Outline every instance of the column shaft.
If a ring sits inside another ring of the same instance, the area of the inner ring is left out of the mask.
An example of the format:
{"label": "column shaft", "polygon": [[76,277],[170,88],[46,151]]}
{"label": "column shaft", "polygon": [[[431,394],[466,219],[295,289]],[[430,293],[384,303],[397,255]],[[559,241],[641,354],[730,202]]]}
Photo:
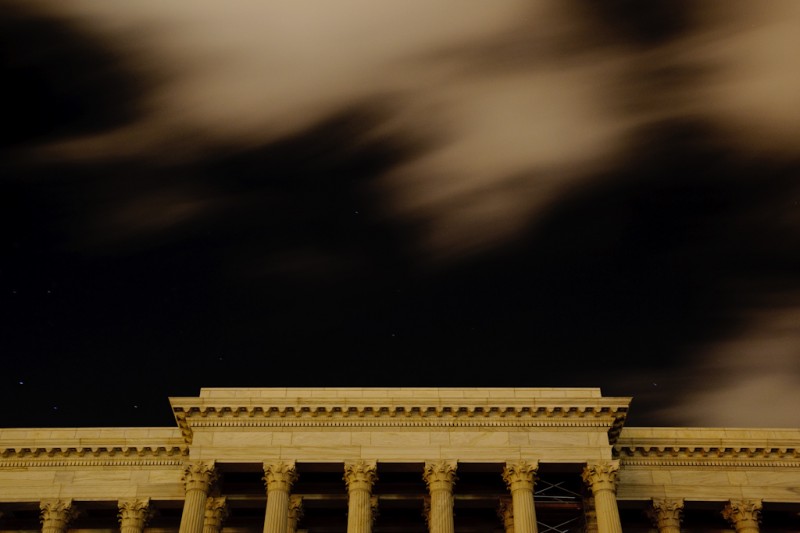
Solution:
{"label": "column shaft", "polygon": [[594,498],[598,533],[622,533],[621,523],[615,494],[619,467],[618,460],[589,465],[584,469],[583,476],[584,481],[590,485]]}
{"label": "column shaft", "polygon": [[267,502],[265,514],[264,533],[287,533],[288,527],[289,496],[292,485],[297,479],[295,463],[279,462],[275,463],[264,463],[265,474],[264,479],[267,491]]}
{"label": "column shaft", "polygon": [[428,486],[430,497],[429,527],[430,533],[454,533],[454,522],[453,509],[454,505],[453,488],[456,478],[456,467],[455,463],[443,461],[432,463],[426,463],[425,467],[424,478]]}
{"label": "column shaft", "polygon": [[521,462],[506,465],[503,472],[503,478],[511,493],[513,506],[514,528],[514,533],[538,533],[533,490],[538,463]]}
{"label": "column shaft", "polygon": [[216,481],[217,476],[213,462],[195,462],[186,465],[184,469],[184,481],[186,493],[179,531],[179,533],[203,533],[203,528],[206,499],[211,486]]}
{"label": "column shaft", "polygon": [[346,464],[344,478],[348,491],[348,514],[347,533],[371,533],[373,520],[372,505],[372,488],[377,478],[376,462],[369,463],[363,460],[355,463]]}

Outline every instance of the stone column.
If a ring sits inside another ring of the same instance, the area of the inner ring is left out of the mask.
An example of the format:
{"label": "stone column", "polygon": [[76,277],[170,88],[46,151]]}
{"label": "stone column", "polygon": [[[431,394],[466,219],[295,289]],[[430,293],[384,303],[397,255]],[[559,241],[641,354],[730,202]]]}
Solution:
{"label": "stone column", "polygon": [[759,499],[753,499],[735,500],[731,499],[727,504],[722,512],[723,517],[733,525],[737,533],[758,533],[762,507],[762,501]]}
{"label": "stone column", "polygon": [[203,533],[218,533],[221,531],[223,522],[228,517],[228,510],[226,497],[222,496],[210,497],[206,499],[204,515]]}
{"label": "stone column", "polygon": [[430,533],[454,533],[454,520],[453,509],[454,505],[453,488],[456,481],[456,462],[439,461],[437,462],[426,462],[423,477],[429,490],[430,498],[429,529]]}
{"label": "stone column", "polygon": [[616,500],[616,489],[619,466],[619,460],[589,464],[584,469],[582,477],[584,481],[591,488],[595,502],[598,529],[598,533],[622,533],[619,511]]}
{"label": "stone column", "polygon": [[585,523],[585,533],[598,533],[597,516],[595,505],[594,497],[588,494],[584,499],[583,503]]}
{"label": "stone column", "polygon": [[65,533],[69,524],[78,514],[76,509],[72,504],[72,499],[61,500],[57,499],[49,499],[40,502],[40,520],[42,524],[42,533]]}
{"label": "stone column", "polygon": [[502,476],[511,493],[512,498],[515,533],[538,533],[535,511],[533,491],[539,462],[530,463],[521,461],[516,463],[507,463],[504,468]]}
{"label": "stone column", "polygon": [[658,529],[659,533],[680,533],[680,528],[684,504],[683,499],[652,498],[651,508],[648,513],[653,523]]}
{"label": "stone column", "polygon": [[275,463],[264,463],[265,475],[263,479],[265,483],[267,494],[267,502],[265,516],[264,533],[287,533],[288,526],[289,497],[292,486],[297,479],[296,467],[294,462],[286,462],[280,461]]}
{"label": "stone column", "polygon": [[497,512],[498,517],[502,520],[504,531],[504,533],[514,533],[514,525],[513,506],[511,498],[507,497],[501,497]]}
{"label": "stone column", "polygon": [[346,463],[344,479],[348,492],[348,514],[347,533],[371,533],[373,520],[372,509],[372,488],[377,478],[377,467],[376,462],[368,462],[361,460],[354,463]]}
{"label": "stone column", "polygon": [[211,487],[218,477],[213,460],[209,462],[196,461],[185,465],[183,476],[186,494],[180,525],[179,533],[202,533],[206,499]]}
{"label": "stone column", "polygon": [[151,518],[152,514],[150,507],[150,501],[147,497],[146,499],[122,500],[118,501],[118,516],[121,533],[142,533],[147,522]]}
{"label": "stone column", "polygon": [[296,495],[291,495],[289,499],[288,510],[288,516],[287,533],[297,533],[297,525],[300,519],[303,515],[302,500],[302,496]]}

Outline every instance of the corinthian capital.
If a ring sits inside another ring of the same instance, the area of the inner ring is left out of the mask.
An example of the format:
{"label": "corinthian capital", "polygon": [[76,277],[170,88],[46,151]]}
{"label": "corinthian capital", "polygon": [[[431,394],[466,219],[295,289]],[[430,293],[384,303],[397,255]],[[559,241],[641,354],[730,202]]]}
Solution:
{"label": "corinthian capital", "polygon": [[536,480],[536,476],[538,468],[538,461],[532,463],[525,461],[521,461],[516,463],[507,463],[503,470],[502,477],[510,491],[521,489],[533,490],[534,485]]}
{"label": "corinthian capital", "polygon": [[684,499],[652,498],[652,508],[648,511],[648,515],[658,529],[663,530],[667,528],[672,528],[679,529],[681,524],[684,505]]}
{"label": "corinthian capital", "polygon": [[369,462],[362,460],[352,463],[345,463],[345,473],[343,478],[346,483],[348,491],[359,489],[371,491],[372,487],[377,479],[377,466],[376,462]]}
{"label": "corinthian capital", "polygon": [[298,477],[296,470],[296,466],[293,461],[289,462],[280,461],[273,463],[264,463],[264,469],[265,475],[263,478],[267,491],[276,490],[290,491],[292,486]]}
{"label": "corinthian capital", "polygon": [[130,500],[122,500],[118,502],[118,517],[121,528],[132,527],[142,530],[148,521],[152,516],[152,511],[150,508],[150,501],[147,497],[146,499]]}
{"label": "corinthian capital", "polygon": [[616,491],[616,487],[618,479],[619,463],[618,459],[613,461],[605,461],[588,465],[583,469],[582,478],[585,483],[590,486],[593,492],[604,490]]}
{"label": "corinthian capital", "polygon": [[452,490],[452,487],[457,480],[456,472],[457,466],[455,461],[444,461],[426,462],[424,469],[423,478],[430,490],[443,489]]}
{"label": "corinthian capital", "polygon": [[211,485],[217,481],[218,475],[216,471],[214,462],[197,461],[184,464],[183,478],[186,492],[193,490],[200,490],[208,494]]}
{"label": "corinthian capital", "polygon": [[78,513],[77,509],[73,507],[71,499],[62,500],[56,499],[43,500],[40,504],[40,520],[44,529],[55,528],[53,529],[65,530],[71,521],[77,517]]}
{"label": "corinthian capital", "polygon": [[224,521],[228,515],[228,510],[226,497],[222,496],[217,496],[215,497],[208,497],[205,502],[204,519],[205,527],[214,529],[218,531],[220,530]]}
{"label": "corinthian capital", "polygon": [[761,519],[762,501],[759,499],[747,499],[743,500],[729,500],[722,512],[722,516],[732,524],[737,532],[749,530],[758,530],[758,525]]}
{"label": "corinthian capital", "polygon": [[303,509],[303,500],[302,496],[298,495],[290,495],[288,503],[288,516],[290,520],[294,520],[296,521],[303,517],[304,512]]}
{"label": "corinthian capital", "polygon": [[497,516],[502,520],[505,532],[514,531],[513,503],[510,497],[505,496],[500,498],[499,504],[497,510]]}

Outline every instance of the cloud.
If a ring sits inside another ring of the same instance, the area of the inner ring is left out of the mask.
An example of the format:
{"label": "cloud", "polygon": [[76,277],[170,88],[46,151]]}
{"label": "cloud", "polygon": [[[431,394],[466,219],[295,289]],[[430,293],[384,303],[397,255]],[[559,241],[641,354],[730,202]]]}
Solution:
{"label": "cloud", "polygon": [[682,373],[684,391],[675,405],[663,409],[660,414],[666,422],[689,426],[730,427],[796,427],[800,426],[800,343],[800,307],[783,307],[777,304],[774,308],[757,311],[746,321],[747,326],[729,338],[706,346],[695,354],[696,363],[685,368]]}

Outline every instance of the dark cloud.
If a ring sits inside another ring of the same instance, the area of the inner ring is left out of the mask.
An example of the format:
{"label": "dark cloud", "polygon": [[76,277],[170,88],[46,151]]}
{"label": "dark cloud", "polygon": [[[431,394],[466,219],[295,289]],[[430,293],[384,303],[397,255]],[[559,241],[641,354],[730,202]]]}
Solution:
{"label": "dark cloud", "polygon": [[22,3],[4,2],[0,5],[4,14],[0,26],[0,69],[4,80],[0,92],[4,108],[4,124],[1,142],[4,148],[18,148],[30,143],[42,143],[107,130],[132,122],[141,112],[142,96],[150,82],[132,67],[130,59],[117,48],[101,38],[61,17],[38,11]]}

